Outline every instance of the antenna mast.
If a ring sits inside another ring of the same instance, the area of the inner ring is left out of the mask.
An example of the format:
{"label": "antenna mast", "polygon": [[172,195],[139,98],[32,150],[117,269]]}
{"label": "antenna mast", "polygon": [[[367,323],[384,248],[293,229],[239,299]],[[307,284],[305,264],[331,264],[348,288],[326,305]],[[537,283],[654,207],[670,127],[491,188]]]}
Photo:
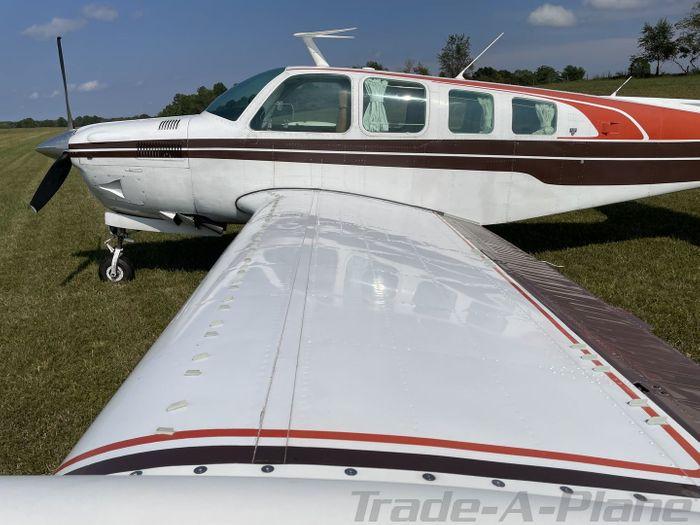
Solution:
{"label": "antenna mast", "polygon": [[633,77],[634,76],[631,76],[625,80],[610,96],[612,97],[616,97],[618,93]]}
{"label": "antenna mast", "polygon": [[68,130],[74,130],[74,125],[69,101],[65,67],[62,46],[62,37],[58,36],[57,39],[57,45],[62,79],[66,109]]}
{"label": "antenna mast", "polygon": [[463,79],[465,74],[469,68],[473,66],[478,60],[482,56],[505,34],[503,32],[495,38],[487,47],[462,70],[455,78],[459,79]]}
{"label": "antenna mast", "polygon": [[319,49],[314,40],[316,38],[352,39],[355,37],[351,35],[340,35],[337,33],[342,33],[358,29],[355,27],[352,28],[336,29],[311,32],[303,32],[295,33],[293,36],[301,38],[306,46],[316,66],[321,67],[329,67],[329,64]]}

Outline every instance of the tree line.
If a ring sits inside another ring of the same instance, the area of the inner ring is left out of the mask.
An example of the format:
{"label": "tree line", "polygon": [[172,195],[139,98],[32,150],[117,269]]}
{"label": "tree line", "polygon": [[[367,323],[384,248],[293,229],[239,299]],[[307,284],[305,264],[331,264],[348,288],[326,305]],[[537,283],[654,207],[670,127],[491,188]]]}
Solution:
{"label": "tree line", "polygon": [[[536,85],[581,80],[586,77],[586,70],[580,66],[568,65],[560,71],[549,65],[543,65],[534,70],[520,69],[513,71],[502,69],[498,70],[492,67],[469,68],[463,75],[467,78],[482,81],[531,86]],[[447,39],[445,44],[437,56],[439,67],[438,76],[453,78],[457,77],[472,61],[470,37],[463,34],[450,34]],[[409,58],[398,71],[420,75],[432,75],[430,69],[420,61]],[[366,61],[365,66],[377,70],[389,70],[383,64],[375,60]],[[352,67],[363,67],[356,65]]]}
{"label": "tree line", "polygon": [[[67,121],[63,116],[55,119],[36,120],[32,118],[27,118],[17,121],[0,121],[0,129],[27,128],[50,127],[67,127]],[[74,118],[74,126],[77,128],[92,124],[104,122],[150,118],[149,114],[141,114],[133,116],[127,117],[106,118],[95,115],[87,115],[79,116]]]}
{"label": "tree line", "polygon": [[[217,97],[226,91],[227,87],[222,82],[217,82],[210,88],[203,86],[199,87],[195,93],[191,94],[177,93],[173,98],[156,116],[161,117],[195,114],[200,113]],[[0,129],[20,128],[55,127],[67,127],[67,122],[65,118],[61,117],[57,119],[38,120],[27,118],[15,122],[9,121],[0,121]],[[73,122],[76,128],[91,124],[104,122],[152,118],[147,113],[128,117],[106,118],[95,115],[87,115],[75,117]]]}

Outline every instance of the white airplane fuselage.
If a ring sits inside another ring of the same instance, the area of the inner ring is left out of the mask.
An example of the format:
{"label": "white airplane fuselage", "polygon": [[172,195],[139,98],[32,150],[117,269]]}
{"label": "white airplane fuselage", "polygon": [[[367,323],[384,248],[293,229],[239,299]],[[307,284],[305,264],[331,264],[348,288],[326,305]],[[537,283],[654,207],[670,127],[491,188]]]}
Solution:
{"label": "white airplane fuselage", "polygon": [[[116,220],[114,225],[157,230],[174,214],[197,216],[222,224],[244,222],[249,216],[236,205],[241,196],[277,188],[320,189],[380,198],[447,213],[482,224],[501,223],[700,187],[700,108],[675,102],[662,105],[512,86],[355,69],[311,68],[287,68],[263,87],[235,121],[205,111],[198,115],[98,124],[79,129],[70,140],[70,156],[94,195],[109,209],[108,224],[119,216],[127,217],[127,224]],[[346,131],[297,131],[290,129],[253,129],[250,123],[267,99],[289,78],[304,75],[331,75],[347,78],[351,87],[349,121]],[[363,120],[363,84],[367,78],[397,80],[425,87],[425,124],[418,133],[370,132]],[[490,133],[453,133],[448,127],[452,92],[461,90],[492,97],[494,110]],[[545,101],[556,106],[556,122],[551,134],[516,134],[513,127],[514,100]]]}

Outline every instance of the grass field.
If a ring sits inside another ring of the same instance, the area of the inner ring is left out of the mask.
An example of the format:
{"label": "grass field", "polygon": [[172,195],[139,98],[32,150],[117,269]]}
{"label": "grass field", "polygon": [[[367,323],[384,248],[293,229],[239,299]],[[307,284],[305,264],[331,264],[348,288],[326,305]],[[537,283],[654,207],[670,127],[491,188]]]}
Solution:
{"label": "grass field", "polygon": [[[675,98],[700,99],[700,74],[684,76],[664,76],[641,79],[631,79],[617,95],[621,96],[633,96]],[[541,86],[546,88],[599,95],[611,95],[622,83],[625,79],[597,79],[593,80],[584,80],[572,82],[565,82]]]}
{"label": "grass field", "polygon": [[193,239],[139,233],[137,243],[129,247],[130,254],[139,264],[137,279],[126,286],[109,286],[99,282],[96,274],[98,261],[103,255],[102,241],[106,239],[102,208],[89,194],[79,175],[74,171],[53,200],[38,216],[27,210],[27,202],[52,161],[32,151],[36,144],[56,133],[56,129],[0,131],[0,247],[0,386],[0,474],[47,473],[56,467],[191,293],[233,237]]}
{"label": "grass field", "polygon": [[[27,202],[52,161],[33,152],[35,145],[58,132],[54,129],[0,131],[0,309],[0,386],[0,474],[48,473],[58,465],[233,238],[231,234],[218,239],[192,239],[141,233],[135,236],[137,243],[127,249],[138,264],[137,280],[122,286],[105,285],[97,279],[97,264],[104,252],[101,245],[106,236],[101,207],[89,194],[77,173],[73,172],[60,192],[38,216],[27,210]],[[700,251],[700,190],[493,228],[495,232],[540,258],[564,266],[561,271],[614,305],[630,310],[652,326],[655,333],[695,359],[700,359],[700,308],[698,303]]]}

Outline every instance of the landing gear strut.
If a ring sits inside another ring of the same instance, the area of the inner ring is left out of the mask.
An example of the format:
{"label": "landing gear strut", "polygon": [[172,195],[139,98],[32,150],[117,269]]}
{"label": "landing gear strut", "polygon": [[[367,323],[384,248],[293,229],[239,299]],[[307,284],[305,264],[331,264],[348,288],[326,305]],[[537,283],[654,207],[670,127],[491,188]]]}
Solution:
{"label": "landing gear strut", "polygon": [[114,283],[125,282],[133,279],[135,275],[135,269],[133,263],[123,255],[124,247],[125,243],[133,242],[133,240],[127,237],[125,229],[109,227],[113,236],[108,240],[105,243],[110,253],[101,261],[98,272],[101,280]]}

